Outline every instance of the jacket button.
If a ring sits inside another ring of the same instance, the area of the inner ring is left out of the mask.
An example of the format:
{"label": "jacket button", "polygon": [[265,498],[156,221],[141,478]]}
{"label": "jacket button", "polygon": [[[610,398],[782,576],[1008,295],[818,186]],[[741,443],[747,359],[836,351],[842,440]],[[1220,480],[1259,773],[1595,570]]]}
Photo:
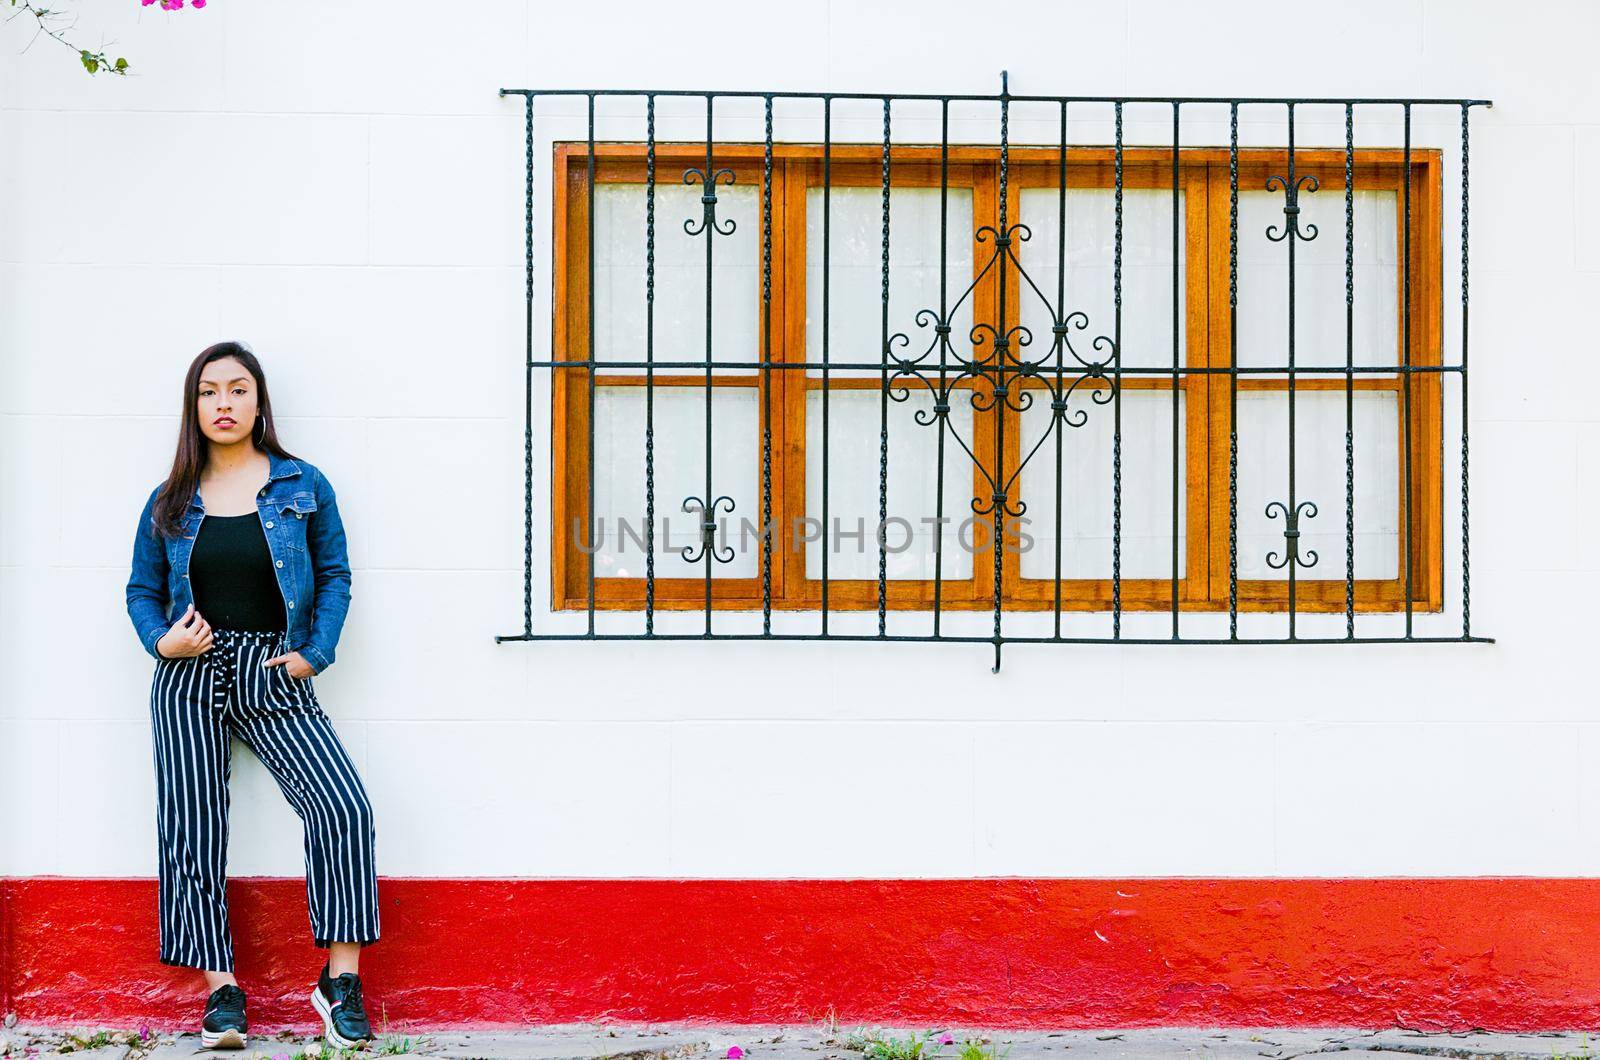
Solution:
{"label": "jacket button", "polygon": [[265,523],[265,527],[269,529],[273,527],[273,522],[269,520]]}
{"label": "jacket button", "polygon": [[288,607],[291,609],[295,606],[293,601],[291,600],[292,601],[288,601]]}
{"label": "jacket button", "polygon": [[283,566],[283,562],[280,560],[275,561],[276,567],[280,568]]}

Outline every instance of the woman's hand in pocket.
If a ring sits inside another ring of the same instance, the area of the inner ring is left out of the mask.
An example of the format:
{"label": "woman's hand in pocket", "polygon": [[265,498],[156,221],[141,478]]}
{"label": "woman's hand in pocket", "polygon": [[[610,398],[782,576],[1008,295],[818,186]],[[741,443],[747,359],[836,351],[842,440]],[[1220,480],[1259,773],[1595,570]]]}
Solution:
{"label": "woman's hand in pocket", "polygon": [[195,609],[191,601],[184,613],[156,643],[157,653],[168,659],[191,657],[203,654],[212,647],[213,639],[212,628]]}
{"label": "woman's hand in pocket", "polygon": [[291,677],[298,679],[303,679],[312,676],[315,672],[314,667],[303,657],[299,651],[292,651],[265,660],[262,665],[267,667],[274,666],[283,666]]}

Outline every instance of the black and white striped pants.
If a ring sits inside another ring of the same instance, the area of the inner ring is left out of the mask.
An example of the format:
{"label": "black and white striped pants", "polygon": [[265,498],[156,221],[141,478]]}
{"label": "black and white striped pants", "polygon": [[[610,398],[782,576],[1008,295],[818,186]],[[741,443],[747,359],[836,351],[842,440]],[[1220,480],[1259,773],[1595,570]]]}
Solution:
{"label": "black and white striped pants", "polygon": [[213,646],[200,656],[157,660],[151,695],[159,851],[159,930],[161,963],[217,971],[234,970],[225,891],[232,736],[238,736],[269,770],[304,825],[309,917],[315,945],[326,948],[331,942],[371,943],[379,937],[373,813],[362,781],[316,697],[311,678],[294,678],[282,664],[263,668],[262,661],[286,650],[286,633],[213,629]]}

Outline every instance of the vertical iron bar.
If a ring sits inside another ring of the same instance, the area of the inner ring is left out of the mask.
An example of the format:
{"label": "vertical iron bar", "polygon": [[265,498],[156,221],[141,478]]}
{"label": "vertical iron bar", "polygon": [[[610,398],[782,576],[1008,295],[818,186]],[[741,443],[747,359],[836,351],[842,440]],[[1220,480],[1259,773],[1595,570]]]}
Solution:
{"label": "vertical iron bar", "polygon": [[1470,105],[1464,103],[1461,108],[1461,295],[1462,331],[1461,377],[1462,383],[1461,412],[1461,498],[1462,540],[1462,635],[1464,639],[1471,637],[1470,586],[1469,469],[1468,338],[1468,289],[1469,271],[1468,248],[1469,224],[1469,127]]}
{"label": "vertical iron bar", "polygon": [[[945,504],[944,489],[945,443],[948,417],[935,412],[938,425],[936,460],[936,516],[934,526],[934,595],[933,636],[939,636],[942,616],[942,531]],[[940,194],[940,230],[939,251],[940,273],[940,307],[938,323],[947,326],[948,207],[949,99],[941,99]],[[948,337],[936,329],[936,339],[939,349],[939,385],[935,402],[947,401],[947,371]]]}
{"label": "vertical iron bar", "polygon": [[1405,370],[1403,374],[1404,426],[1404,484],[1405,582],[1406,606],[1405,637],[1411,638],[1413,631],[1413,608],[1412,475],[1411,338],[1411,275],[1410,271],[1411,233],[1411,104],[1406,102],[1403,106],[1404,122],[1404,166],[1403,301],[1403,327],[1402,350]]}
{"label": "vertical iron bar", "polygon": [[1172,318],[1173,322],[1171,426],[1172,432],[1171,535],[1171,568],[1172,639],[1178,640],[1180,632],[1179,571],[1179,496],[1180,478],[1179,455],[1180,431],[1179,402],[1181,385],[1180,378],[1180,342],[1182,331],[1180,315],[1180,273],[1179,264],[1180,242],[1180,169],[1179,165],[1180,135],[1180,104],[1174,100],[1172,120],[1173,143],[1172,154]]}
{"label": "vertical iron bar", "polygon": [[645,427],[647,552],[646,557],[646,634],[653,634],[655,601],[655,495],[654,466],[654,374],[653,353],[655,266],[655,200],[656,186],[655,95],[647,95],[646,242],[646,423]]}
{"label": "vertical iron bar", "polygon": [[890,166],[891,100],[886,96],[883,101],[882,184],[882,278],[880,400],[878,566],[878,636],[886,636],[887,562],[886,534],[887,512],[888,450],[889,441],[888,424],[889,379],[888,375],[889,339],[890,251]]}
{"label": "vertical iron bar", "polygon": [[[704,445],[705,469],[703,521],[716,521],[716,495],[713,491],[712,457],[713,451],[713,254],[716,225],[708,218],[704,225],[705,245],[705,384],[704,407],[705,426]],[[714,559],[715,530],[703,539],[705,636],[712,634],[712,566]],[[714,94],[707,93],[705,180],[703,195],[714,194],[716,175],[713,160],[714,131],[713,126]]]}
{"label": "vertical iron bar", "polygon": [[588,427],[587,432],[587,631],[589,635],[595,634],[595,555],[597,548],[594,511],[595,499],[594,419],[595,415],[595,263],[596,253],[594,235],[596,203],[595,162],[595,95],[591,91],[587,96],[587,179],[588,213],[587,228],[588,250],[587,336],[588,362],[586,367]]}
{"label": "vertical iron bar", "polygon": [[1113,639],[1121,639],[1121,524],[1122,502],[1121,474],[1122,404],[1121,366],[1123,354],[1122,332],[1123,187],[1124,183],[1123,102],[1114,103],[1115,115],[1114,209],[1115,213],[1114,240],[1114,335],[1115,353],[1113,403],[1113,550],[1112,561]]}
{"label": "vertical iron bar", "polygon": [[533,191],[534,165],[533,118],[534,94],[524,95],[525,107],[526,184],[525,189],[526,234],[525,239],[525,452],[524,636],[532,636],[532,625],[533,455],[532,412],[533,370],[533,273],[534,266]]}
{"label": "vertical iron bar", "polygon": [[1229,637],[1236,641],[1238,637],[1238,354],[1237,329],[1238,203],[1238,102],[1230,103],[1229,192],[1229,443],[1229,511],[1228,535],[1229,577]]}
{"label": "vertical iron bar", "polygon": [[[1055,462],[1054,500],[1055,504],[1054,595],[1053,635],[1058,638],[1062,635],[1062,580],[1064,523],[1063,516],[1063,410],[1053,410]],[[1065,323],[1066,217],[1068,103],[1064,99],[1060,104],[1060,131],[1058,163],[1058,284],[1054,324],[1062,327]],[[1063,392],[1064,348],[1066,344],[1065,332],[1061,332],[1055,342],[1055,394],[1059,397]]]}
{"label": "vertical iron bar", "polygon": [[763,633],[770,635],[772,607],[771,451],[772,445],[771,419],[772,353],[771,330],[772,171],[773,163],[773,97],[769,94],[764,97],[763,210],[762,323],[763,344],[762,359],[762,506],[760,519],[762,539],[762,591]]}
{"label": "vertical iron bar", "polygon": [[[1299,238],[1296,219],[1285,218],[1288,274],[1287,305],[1288,335],[1287,361],[1288,373],[1288,504],[1285,516],[1286,530],[1299,516],[1296,492],[1296,387],[1295,336],[1295,245]],[[1296,637],[1296,579],[1299,554],[1293,542],[1286,549],[1288,572],[1288,638],[1293,641]],[[1287,103],[1288,188],[1286,194],[1292,197],[1297,193],[1294,136],[1294,103]]]}
{"label": "vertical iron bar", "polygon": [[1008,167],[1009,155],[1008,132],[1009,110],[1008,74],[1003,70],[1000,104],[999,236],[997,240],[999,294],[994,359],[997,389],[994,405],[996,427],[994,484],[995,488],[992,539],[994,590],[993,636],[995,652],[993,672],[998,672],[1001,664],[1003,612],[1003,542],[1004,518],[1008,502],[1005,496],[1004,481],[1005,410],[1008,398],[1008,376],[1005,361],[1009,350],[1006,321],[1007,276],[1006,261],[1009,252],[1008,211]]}
{"label": "vertical iron bar", "polygon": [[1345,399],[1346,429],[1345,445],[1346,541],[1346,639],[1353,639],[1355,635],[1354,588],[1355,580],[1353,399],[1354,395],[1354,271],[1353,192],[1354,174],[1353,103],[1345,106],[1346,141],[1345,164],[1345,245],[1346,291],[1346,377]]}
{"label": "vertical iron bar", "polygon": [[831,547],[829,516],[830,377],[829,373],[830,347],[831,129],[831,96],[824,96],[823,214],[822,393],[822,461],[821,604],[821,636],[828,634],[829,601],[829,554]]}

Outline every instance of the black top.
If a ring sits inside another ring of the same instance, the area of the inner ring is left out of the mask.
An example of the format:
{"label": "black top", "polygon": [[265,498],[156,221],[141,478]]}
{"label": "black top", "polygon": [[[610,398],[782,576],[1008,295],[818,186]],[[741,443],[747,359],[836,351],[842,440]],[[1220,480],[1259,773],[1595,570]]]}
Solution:
{"label": "black top", "polygon": [[202,520],[190,558],[190,580],[196,609],[211,626],[237,630],[286,632],[286,613],[273,562],[259,515],[253,512],[234,516],[206,515]]}

